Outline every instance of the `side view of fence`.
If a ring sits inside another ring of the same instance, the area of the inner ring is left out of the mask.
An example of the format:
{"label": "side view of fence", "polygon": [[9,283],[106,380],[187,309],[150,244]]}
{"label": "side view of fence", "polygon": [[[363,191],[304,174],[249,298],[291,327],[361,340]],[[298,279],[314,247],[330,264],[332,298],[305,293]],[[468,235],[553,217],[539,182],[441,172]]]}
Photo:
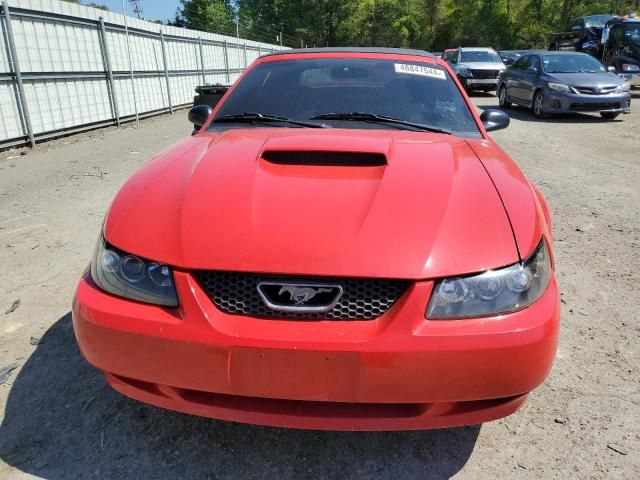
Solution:
{"label": "side view of fence", "polygon": [[279,50],[284,47],[215,34],[178,28],[127,18],[127,36],[123,15],[103,11],[56,0],[2,0],[0,19],[0,148],[24,144],[34,145],[38,141],[64,134],[105,125],[116,125],[140,116],[172,111],[177,107],[191,103],[195,86],[203,84],[231,84],[252,61],[263,54]]}

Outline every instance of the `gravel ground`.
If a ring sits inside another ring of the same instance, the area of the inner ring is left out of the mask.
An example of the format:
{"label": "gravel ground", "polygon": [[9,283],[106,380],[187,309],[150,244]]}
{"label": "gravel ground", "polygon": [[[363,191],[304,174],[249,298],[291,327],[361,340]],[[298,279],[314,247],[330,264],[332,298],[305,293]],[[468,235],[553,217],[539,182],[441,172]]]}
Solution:
{"label": "gravel ground", "polygon": [[[3,268],[0,309],[0,479],[21,479],[33,476],[50,479],[139,477],[149,478],[447,478],[455,475],[460,478],[639,478],[640,472],[640,296],[638,290],[640,263],[640,92],[635,92],[634,113],[617,122],[602,122],[599,117],[584,115],[537,121],[522,109],[512,110],[512,127],[494,135],[547,197],[554,217],[556,255],[563,302],[561,342],[554,369],[547,382],[533,394],[524,409],[509,418],[479,426],[458,429],[403,433],[339,433],[285,430],[219,422],[150,408],[112,392],[100,374],[84,363],[74,342],[69,310],[74,285],[90,257],[105,209],[120,185],[143,161],[191,132],[184,112],[142,121],[140,128],[105,129],[40,145],[34,151],[11,151],[0,154],[0,264]],[[480,108],[497,103],[493,95],[474,98]]]}

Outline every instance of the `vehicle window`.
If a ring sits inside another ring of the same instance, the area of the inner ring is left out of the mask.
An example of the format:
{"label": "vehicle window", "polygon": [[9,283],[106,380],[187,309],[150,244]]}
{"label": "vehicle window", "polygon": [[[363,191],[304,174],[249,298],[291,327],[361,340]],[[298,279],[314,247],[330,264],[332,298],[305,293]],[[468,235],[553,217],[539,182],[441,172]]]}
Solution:
{"label": "vehicle window", "polygon": [[624,33],[627,38],[637,42],[640,38],[640,23],[636,23],[632,24],[626,24],[625,27]]}
{"label": "vehicle window", "polygon": [[623,32],[623,25],[619,25],[612,28],[611,37],[613,41],[618,42],[622,40]]}
{"label": "vehicle window", "polygon": [[540,62],[537,56],[533,55],[530,55],[527,64],[527,68],[534,68],[539,71],[540,69]]}
{"label": "vehicle window", "polygon": [[585,27],[590,28],[602,28],[605,26],[606,22],[613,18],[611,15],[598,15],[594,16],[586,17],[584,20]]}
{"label": "vehicle window", "polygon": [[577,54],[573,55],[568,54],[564,55],[543,55],[543,68],[546,73],[595,73],[607,71],[601,63],[589,55],[583,54]]}
{"label": "vehicle window", "polygon": [[461,62],[502,62],[498,54],[494,52],[476,51],[461,51]]}
{"label": "vehicle window", "polygon": [[520,58],[515,62],[513,64],[510,68],[513,70],[523,70],[527,68],[528,63],[530,56],[527,55]]}
{"label": "vehicle window", "polygon": [[[450,131],[465,136],[479,136],[477,125],[462,95],[446,70],[432,63],[396,60],[366,59],[323,59],[317,58],[286,61],[272,61],[259,64],[248,72],[223,102],[215,117],[253,112],[283,116],[297,120],[307,120],[320,114],[362,112],[386,116]],[[363,122],[358,120],[344,121],[323,120],[327,124],[341,128],[394,128],[393,125]],[[213,123],[210,128],[220,128],[220,124]]]}

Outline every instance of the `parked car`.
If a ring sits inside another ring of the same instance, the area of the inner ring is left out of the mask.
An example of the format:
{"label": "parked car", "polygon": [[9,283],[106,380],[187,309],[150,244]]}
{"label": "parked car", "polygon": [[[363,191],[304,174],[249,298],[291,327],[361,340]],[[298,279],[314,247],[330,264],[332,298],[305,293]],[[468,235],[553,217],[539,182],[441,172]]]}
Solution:
{"label": "parked car", "polygon": [[583,52],[601,59],[601,38],[603,29],[608,20],[616,17],[611,14],[601,14],[581,17],[572,20],[569,26],[569,31],[552,34],[549,43],[549,50],[554,51],[568,51]]}
{"label": "parked car", "polygon": [[362,48],[289,50],[258,58],[215,107],[199,104],[189,112],[190,121],[202,127],[199,132],[148,162],[121,187],[108,212],[90,266],[77,286],[72,308],[75,333],[84,357],[103,372],[114,389],[140,401],[177,411],[238,422],[312,429],[375,430],[421,429],[475,424],[513,414],[548,374],[556,353],[560,313],[547,203],[510,158],[486,133],[508,126],[509,117],[499,109],[487,110],[479,116],[445,62],[422,51]]}
{"label": "parked car", "polygon": [[584,53],[566,52],[542,52],[525,55],[508,68],[501,77],[498,95],[501,108],[509,108],[512,103],[529,108],[536,117],[543,117],[547,114],[577,112],[597,112],[605,119],[615,119],[622,113],[630,113],[630,101],[629,84],[606,68],[594,58]]}
{"label": "parked car", "polygon": [[498,77],[506,67],[497,52],[489,48],[460,48],[455,50],[447,50],[443,58],[448,62],[467,92],[478,90],[486,92],[497,90]]}
{"label": "parked car", "polygon": [[610,20],[606,25],[603,31],[602,39],[603,47],[603,64],[614,68],[616,73],[635,87],[640,87],[640,19],[634,15],[622,19],[618,18]]}

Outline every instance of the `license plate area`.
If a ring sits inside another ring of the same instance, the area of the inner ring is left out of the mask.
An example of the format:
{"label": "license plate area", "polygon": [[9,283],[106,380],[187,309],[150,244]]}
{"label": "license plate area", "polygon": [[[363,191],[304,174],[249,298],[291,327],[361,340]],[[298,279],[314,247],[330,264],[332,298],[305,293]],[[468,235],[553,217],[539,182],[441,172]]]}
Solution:
{"label": "license plate area", "polygon": [[229,366],[229,380],[232,392],[237,395],[272,398],[304,400],[339,401],[353,401],[359,386],[361,362],[358,354],[350,352],[318,352],[308,351],[235,348],[230,351]]}

